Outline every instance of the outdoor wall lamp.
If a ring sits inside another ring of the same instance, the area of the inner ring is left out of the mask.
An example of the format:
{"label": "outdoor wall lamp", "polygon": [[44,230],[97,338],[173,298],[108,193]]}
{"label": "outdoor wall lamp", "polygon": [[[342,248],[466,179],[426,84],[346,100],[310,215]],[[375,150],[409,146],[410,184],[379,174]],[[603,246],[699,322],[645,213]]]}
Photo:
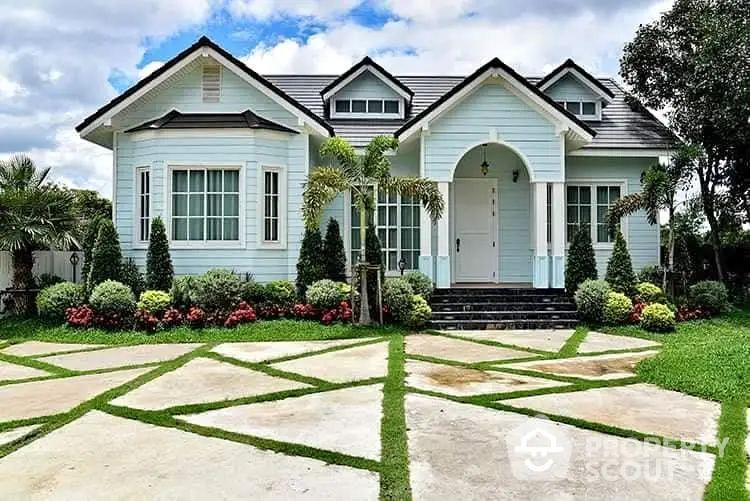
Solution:
{"label": "outdoor wall lamp", "polygon": [[513,183],[517,183],[520,173],[518,169],[516,169],[512,171],[512,177]]}

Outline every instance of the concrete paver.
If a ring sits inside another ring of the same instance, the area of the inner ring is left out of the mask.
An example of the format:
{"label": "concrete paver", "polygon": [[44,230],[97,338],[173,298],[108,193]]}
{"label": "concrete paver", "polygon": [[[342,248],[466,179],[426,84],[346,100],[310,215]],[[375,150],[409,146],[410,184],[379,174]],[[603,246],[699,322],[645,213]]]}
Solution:
{"label": "concrete paver", "polygon": [[447,331],[446,333],[451,335],[469,339],[476,339],[496,342],[509,345],[551,352],[558,352],[574,332],[573,330],[566,330],[503,330],[467,331]]}
{"label": "concrete paver", "polygon": [[382,342],[359,347],[355,347],[273,364],[271,366],[278,369],[324,380],[337,383],[342,383],[386,376],[388,363],[388,343]]}
{"label": "concrete paver", "polygon": [[176,358],[197,348],[201,344],[143,344],[145,345],[117,347],[89,352],[76,353],[57,355],[43,358],[41,361],[69,369],[82,371],[144,364],[148,363],[161,362]]}
{"label": "concrete paver", "polygon": [[526,358],[535,356],[533,353],[471,342],[433,335],[411,335],[406,338],[406,354],[427,356],[440,359],[471,363],[520,358]]}
{"label": "concrete paver", "polygon": [[28,379],[38,377],[50,376],[51,374],[45,371],[38,369],[8,362],[0,361],[0,381]]}
{"label": "concrete paver", "polygon": [[15,356],[30,357],[40,356],[48,354],[83,350],[100,347],[101,345],[66,343],[54,343],[38,341],[29,341],[13,345],[2,350],[0,352]]}

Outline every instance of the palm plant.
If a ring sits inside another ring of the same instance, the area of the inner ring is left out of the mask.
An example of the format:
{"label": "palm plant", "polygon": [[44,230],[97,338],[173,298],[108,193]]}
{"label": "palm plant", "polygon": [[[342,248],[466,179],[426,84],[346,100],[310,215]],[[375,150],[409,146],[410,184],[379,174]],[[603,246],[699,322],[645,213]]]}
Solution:
{"label": "palm plant", "polygon": [[441,218],[445,208],[445,203],[436,185],[428,179],[416,177],[391,177],[391,165],[386,155],[389,150],[395,150],[398,146],[398,140],[390,136],[377,136],[371,140],[361,155],[356,152],[352,145],[342,138],[334,137],[327,140],[320,147],[320,157],[336,161],[334,165],[317,168],[310,173],[303,194],[302,214],[306,228],[317,229],[325,209],[340,193],[351,192],[352,203],[359,209],[360,225],[360,266],[361,302],[359,323],[364,325],[371,324],[369,301],[367,291],[367,264],[365,246],[368,217],[375,209],[374,186],[381,190],[413,198],[420,201],[434,222]]}
{"label": "palm plant", "polygon": [[[12,287],[19,289],[30,289],[34,287],[33,270],[33,251],[45,247],[68,248],[72,244],[77,244],[74,235],[77,223],[73,209],[75,198],[71,191],[62,189],[48,180],[49,168],[38,169],[28,156],[19,155],[0,162],[0,249],[11,252],[13,270]],[[26,312],[30,303],[26,301],[16,307]]]}

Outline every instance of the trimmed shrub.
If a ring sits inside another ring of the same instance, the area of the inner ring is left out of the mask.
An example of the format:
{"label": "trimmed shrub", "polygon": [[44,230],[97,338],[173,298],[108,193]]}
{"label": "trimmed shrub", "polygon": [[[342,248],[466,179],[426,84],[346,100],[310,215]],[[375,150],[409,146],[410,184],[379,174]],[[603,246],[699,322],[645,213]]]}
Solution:
{"label": "trimmed shrub", "polygon": [[293,306],[295,298],[295,284],[287,280],[276,280],[266,284],[264,288],[265,301],[270,304],[279,307],[290,308]]}
{"label": "trimmed shrub", "polygon": [[404,323],[408,321],[412,307],[414,291],[409,282],[401,278],[387,279],[384,285],[383,292],[383,301],[388,306],[394,317],[397,321]]}
{"label": "trimmed shrub", "polygon": [[314,307],[320,309],[331,309],[338,308],[340,304],[345,298],[339,285],[335,282],[328,279],[324,279],[313,283],[307,290],[306,298],[308,303]]}
{"label": "trimmed shrub", "polygon": [[662,283],[663,279],[663,268],[654,265],[650,265],[642,268],[637,277],[639,282],[648,282],[654,284],[658,284]]}
{"label": "trimmed shrub", "polygon": [[192,276],[184,276],[174,278],[170,291],[171,303],[174,307],[184,311],[196,303],[193,298],[195,287],[196,277]]}
{"label": "trimmed shrub", "polygon": [[576,231],[572,239],[568,253],[565,274],[565,288],[569,294],[574,294],[582,283],[587,280],[596,280],[598,277],[594,251],[589,228],[586,226],[580,226]]}
{"label": "trimmed shrub", "polygon": [[63,282],[45,288],[37,295],[36,304],[39,315],[43,318],[53,320],[64,320],[66,316],[66,309],[73,308],[83,305],[86,301],[85,290],[83,286],[69,282]]}
{"label": "trimmed shrub", "polygon": [[418,271],[411,271],[413,272],[406,273],[403,278],[411,285],[415,293],[416,294],[421,296],[425,301],[429,301],[432,295],[434,289],[432,280],[425,274]]}
{"label": "trimmed shrub", "polygon": [[195,278],[193,283],[194,289],[190,294],[196,305],[207,313],[224,312],[232,312],[240,301],[240,292],[242,285],[240,279],[230,271],[222,269],[213,269]]}
{"label": "trimmed shrub", "polygon": [[170,306],[171,302],[170,294],[166,292],[158,290],[147,290],[140,295],[137,305],[138,310],[144,310],[155,315],[161,316]]}
{"label": "trimmed shrub", "polygon": [[253,278],[242,284],[241,293],[241,299],[251,305],[258,306],[266,302],[266,291],[264,285],[256,282]]}
{"label": "trimmed shrub", "polygon": [[692,307],[705,309],[713,314],[721,313],[729,308],[729,296],[727,288],[722,282],[714,281],[702,281],[690,287],[689,292],[689,302]]}
{"label": "trimmed shrub", "polygon": [[174,275],[174,271],[169,252],[167,236],[164,224],[160,217],[156,217],[151,223],[148,248],[146,260],[146,287],[153,290],[165,291],[171,288]]}
{"label": "trimmed shrub", "polygon": [[296,282],[297,296],[302,300],[305,296],[307,288],[313,283],[326,277],[324,266],[323,245],[321,236],[318,230],[306,229],[301,245],[300,252],[297,264],[297,277]]}
{"label": "trimmed shrub", "polygon": [[654,284],[649,282],[641,282],[636,286],[636,290],[637,294],[644,302],[649,303],[662,303],[666,300],[663,292],[661,288]]}
{"label": "trimmed shrub", "polygon": [[325,277],[336,282],[345,282],[347,278],[346,275],[346,254],[343,241],[341,235],[338,221],[334,218],[330,218],[323,243],[323,256]]}
{"label": "trimmed shrub", "polygon": [[633,308],[633,304],[630,298],[619,292],[610,292],[607,296],[603,317],[605,322],[609,324],[616,325],[621,324],[626,322]]}
{"label": "trimmed shrub", "polygon": [[668,332],[674,330],[675,326],[675,313],[666,305],[656,303],[646,306],[643,310],[641,317],[640,326],[647,331],[656,332]]}
{"label": "trimmed shrub", "polygon": [[92,292],[89,302],[91,307],[96,315],[109,316],[117,316],[121,319],[132,316],[136,309],[136,300],[134,294],[128,286],[122,283],[112,280],[107,280],[96,286]]}
{"label": "trimmed shrub", "polygon": [[101,224],[105,217],[97,216],[88,223],[82,243],[82,248],[84,255],[83,264],[81,270],[81,276],[84,283],[88,287],[89,276],[93,259],[93,250],[95,246]]}
{"label": "trimmed shrub", "polygon": [[140,271],[135,263],[131,260],[127,260],[122,263],[121,270],[121,279],[119,281],[130,287],[136,297],[137,297],[146,289],[144,276]]}
{"label": "trimmed shrub", "polygon": [[621,231],[618,230],[612,254],[608,262],[605,279],[610,285],[614,291],[619,292],[631,297],[635,294],[636,278],[633,270],[631,258],[624,238]]}
{"label": "trimmed shrub", "polygon": [[423,328],[429,321],[432,315],[432,311],[425,298],[418,294],[412,297],[412,304],[406,323],[409,328],[415,330]]}
{"label": "trimmed shrub", "polygon": [[122,256],[118,234],[111,220],[103,219],[100,224],[97,238],[92,253],[92,258],[87,285],[90,290],[106,280],[120,281],[122,272]]}
{"label": "trimmed shrub", "polygon": [[607,282],[600,280],[585,280],[578,288],[575,294],[575,302],[581,319],[590,322],[598,323],[603,321],[604,315],[604,311],[611,288]]}
{"label": "trimmed shrub", "polygon": [[51,273],[45,273],[35,278],[36,289],[42,290],[51,286],[54,285],[65,282],[63,278]]}

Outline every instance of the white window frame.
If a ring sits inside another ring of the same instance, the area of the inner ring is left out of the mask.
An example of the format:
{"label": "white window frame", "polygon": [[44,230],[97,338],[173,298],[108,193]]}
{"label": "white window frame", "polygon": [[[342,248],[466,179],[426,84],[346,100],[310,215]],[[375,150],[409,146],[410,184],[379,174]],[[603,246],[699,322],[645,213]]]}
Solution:
{"label": "white window frame", "polygon": [[[591,192],[591,240],[595,250],[611,250],[614,246],[614,241],[610,242],[598,242],[597,233],[597,225],[598,221],[597,214],[597,193],[596,191],[598,187],[620,187],[620,198],[624,197],[628,194],[627,189],[627,180],[621,179],[591,179],[579,178],[577,179],[567,179],[565,183],[565,198],[564,202],[565,214],[565,223],[567,229],[567,209],[568,205],[567,196],[567,188],[573,186],[586,186],[590,188]],[[628,242],[628,217],[623,217],[621,221],[620,228],[623,234],[625,241]],[[568,247],[570,242],[565,242]]]}
{"label": "white window frame", "polygon": [[[331,118],[348,119],[354,118],[359,119],[400,119],[404,117],[404,99],[400,98],[386,97],[374,97],[370,98],[332,98],[330,112]],[[380,113],[372,113],[368,112],[370,101],[381,101],[382,110],[385,110],[385,101],[398,101],[398,113],[385,113],[384,111]],[[351,101],[365,101],[365,112],[337,112],[336,107],[338,102],[343,102],[348,100],[350,111],[352,106]]]}
{"label": "white window frame", "polygon": [[[258,170],[257,185],[257,240],[258,248],[263,249],[268,249],[283,250],[287,248],[288,237],[287,218],[288,197],[287,184],[287,169],[285,165],[261,164]],[[264,180],[266,172],[277,172],[279,176],[279,241],[266,241],[264,232],[265,226],[265,185]]]}
{"label": "white window frame", "polygon": [[[147,234],[145,239],[141,233],[141,223],[144,218],[141,215],[141,210],[143,206],[143,198],[148,196],[148,206],[149,234],[153,213],[153,180],[150,166],[140,166],[135,169],[134,192],[134,205],[135,209],[134,228],[134,242],[139,247],[144,247],[148,245],[149,235]],[[148,173],[149,179],[149,190],[148,194],[143,194],[142,189],[141,178],[143,173]]]}
{"label": "white window frame", "polygon": [[[245,165],[234,162],[166,162],[164,172],[164,210],[166,218],[165,225],[170,249],[246,249],[245,232],[246,234],[245,215],[246,207],[245,202],[246,182],[245,171]],[[239,240],[232,241],[228,240],[173,240],[172,235],[172,173],[175,170],[239,170]]]}
{"label": "white window frame", "polygon": [[[556,102],[563,107],[567,112],[567,103],[579,103],[581,113],[574,115],[578,118],[585,121],[594,121],[601,120],[601,116],[602,104],[600,100],[580,99],[582,100],[556,100]],[[583,114],[583,103],[594,103],[595,107],[595,114]]]}

